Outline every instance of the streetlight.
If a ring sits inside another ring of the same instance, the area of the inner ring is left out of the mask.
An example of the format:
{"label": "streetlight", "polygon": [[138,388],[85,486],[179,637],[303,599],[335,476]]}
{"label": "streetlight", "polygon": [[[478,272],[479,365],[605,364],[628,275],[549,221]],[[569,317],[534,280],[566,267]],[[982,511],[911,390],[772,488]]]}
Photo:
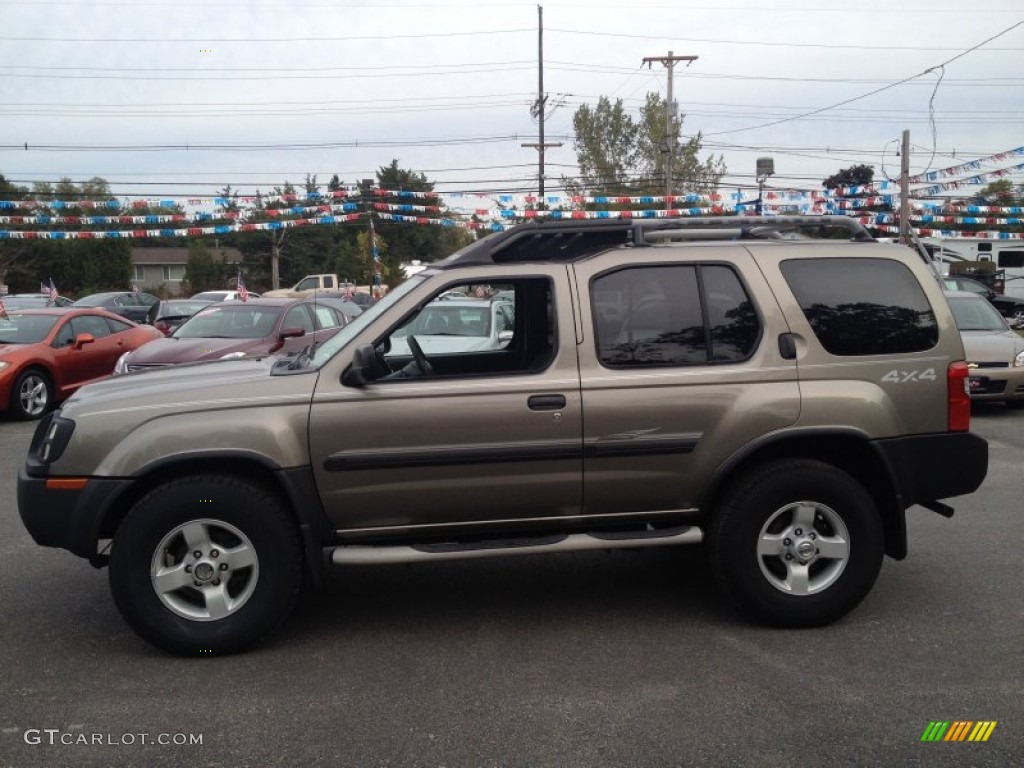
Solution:
{"label": "streetlight", "polygon": [[757,215],[763,215],[763,193],[765,183],[768,177],[774,175],[774,162],[772,157],[765,157],[763,158],[758,158],[756,162],[756,177],[758,185],[759,193],[757,201]]}

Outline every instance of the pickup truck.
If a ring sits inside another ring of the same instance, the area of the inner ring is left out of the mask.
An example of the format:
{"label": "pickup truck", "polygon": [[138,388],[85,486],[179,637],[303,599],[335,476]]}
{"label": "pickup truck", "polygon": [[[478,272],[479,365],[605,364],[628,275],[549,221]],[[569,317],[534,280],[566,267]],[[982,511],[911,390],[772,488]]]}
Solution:
{"label": "pickup truck", "polygon": [[267,291],[261,295],[266,298],[304,298],[318,292],[327,291],[333,292],[342,290],[350,284],[340,282],[336,274],[313,274],[304,277],[292,287]]}

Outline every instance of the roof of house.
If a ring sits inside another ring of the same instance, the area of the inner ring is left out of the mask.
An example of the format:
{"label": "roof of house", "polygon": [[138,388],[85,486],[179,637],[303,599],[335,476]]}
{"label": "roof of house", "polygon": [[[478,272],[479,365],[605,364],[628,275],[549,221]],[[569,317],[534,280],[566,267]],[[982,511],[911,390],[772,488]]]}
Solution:
{"label": "roof of house", "polygon": [[[188,252],[188,247],[132,247],[132,259],[134,264],[148,265],[187,264]],[[232,263],[241,262],[242,255],[239,249],[224,247],[209,249],[210,254],[217,260]]]}

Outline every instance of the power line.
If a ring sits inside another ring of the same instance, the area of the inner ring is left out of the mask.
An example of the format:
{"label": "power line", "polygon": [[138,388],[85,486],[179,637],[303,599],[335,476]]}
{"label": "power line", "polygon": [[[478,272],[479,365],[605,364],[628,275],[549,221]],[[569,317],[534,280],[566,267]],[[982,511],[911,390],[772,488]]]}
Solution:
{"label": "power line", "polygon": [[221,38],[183,38],[161,37],[137,38],[74,38],[54,36],[0,36],[0,41],[23,42],[99,43],[139,43],[144,44],[167,43],[289,43],[375,41],[383,40],[470,37],[469,36],[514,34],[535,31],[528,29],[500,29],[498,30],[482,30],[467,32],[423,33],[413,34],[395,34],[340,36],[277,37]]}
{"label": "power line", "polygon": [[[962,50],[959,48],[929,47],[908,46],[902,43],[898,45],[854,45],[827,43],[806,43],[708,38],[693,38],[673,36],[667,39],[677,42],[760,46],[794,48],[823,48],[831,50],[838,49],[898,51],[918,51],[937,52]],[[611,33],[555,28],[549,31],[566,34],[633,39],[639,39],[647,41],[658,41],[658,37],[646,34]],[[992,52],[1019,52],[1019,48],[991,48]]]}
{"label": "power line", "polygon": [[855,102],[898,86],[922,76],[951,63],[976,50],[987,43],[1008,33],[1019,26],[1024,25],[1024,21],[1019,21],[1009,27],[949,59],[919,73],[858,96],[796,116],[773,121],[760,125],[703,134],[707,136],[712,136],[730,134],[739,132],[759,129],[797,120]]}

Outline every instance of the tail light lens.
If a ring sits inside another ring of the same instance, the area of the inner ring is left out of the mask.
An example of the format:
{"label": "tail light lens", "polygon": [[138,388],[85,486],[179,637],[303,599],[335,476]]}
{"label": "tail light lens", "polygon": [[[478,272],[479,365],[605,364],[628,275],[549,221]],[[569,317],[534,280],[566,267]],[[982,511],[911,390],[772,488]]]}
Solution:
{"label": "tail light lens", "polygon": [[949,364],[947,372],[948,406],[948,431],[968,431],[970,427],[970,409],[969,370],[965,361],[958,361]]}

